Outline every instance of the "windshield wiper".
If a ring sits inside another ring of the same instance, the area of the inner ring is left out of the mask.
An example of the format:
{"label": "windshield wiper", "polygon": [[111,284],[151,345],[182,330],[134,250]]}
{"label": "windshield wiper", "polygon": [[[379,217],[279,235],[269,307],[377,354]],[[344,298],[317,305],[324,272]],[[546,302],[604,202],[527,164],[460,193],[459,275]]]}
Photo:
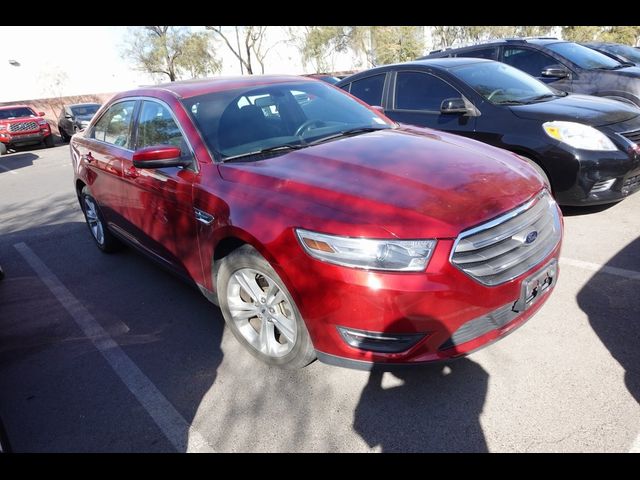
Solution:
{"label": "windshield wiper", "polygon": [[297,149],[305,148],[309,144],[285,144],[264,148],[259,150],[253,151],[231,156],[226,157],[221,161],[224,163],[234,160],[263,154],[282,151],[299,150]]}
{"label": "windshield wiper", "polygon": [[522,102],[528,104],[536,102],[540,100],[544,100],[544,99],[556,97],[556,94],[550,93],[545,93],[547,94],[543,94],[528,98],[522,100]]}
{"label": "windshield wiper", "polygon": [[357,128],[347,129],[313,141],[306,144],[307,146],[316,145],[337,138],[348,136],[375,131],[389,129],[386,127],[359,127]]}
{"label": "windshield wiper", "polygon": [[525,102],[518,100],[503,100],[501,101],[493,102],[494,104],[499,105],[521,105],[525,104]]}

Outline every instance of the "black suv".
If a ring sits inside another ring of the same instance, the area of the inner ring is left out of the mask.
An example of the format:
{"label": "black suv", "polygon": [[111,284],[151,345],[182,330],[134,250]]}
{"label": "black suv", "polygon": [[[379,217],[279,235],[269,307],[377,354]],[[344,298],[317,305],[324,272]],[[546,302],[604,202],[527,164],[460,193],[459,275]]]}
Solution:
{"label": "black suv", "polygon": [[618,201],[640,189],[640,109],[620,102],[597,97],[560,92],[517,69],[499,62],[472,58],[443,58],[409,62],[375,68],[344,79],[336,85],[371,105],[381,106],[388,117],[398,122],[437,129],[465,136],[512,151],[532,163],[550,185],[558,202],[565,205],[601,204]]}
{"label": "black suv", "polygon": [[483,58],[497,60],[517,68],[562,91],[608,97],[640,106],[640,68],[623,63],[590,48],[575,43],[549,38],[535,38],[533,39],[507,39],[466,47],[436,51],[422,58],[463,57]]}
{"label": "black suv", "polygon": [[98,110],[101,105],[96,103],[85,103],[79,104],[64,105],[58,118],[58,129],[63,141],[69,141],[72,135],[85,128]]}

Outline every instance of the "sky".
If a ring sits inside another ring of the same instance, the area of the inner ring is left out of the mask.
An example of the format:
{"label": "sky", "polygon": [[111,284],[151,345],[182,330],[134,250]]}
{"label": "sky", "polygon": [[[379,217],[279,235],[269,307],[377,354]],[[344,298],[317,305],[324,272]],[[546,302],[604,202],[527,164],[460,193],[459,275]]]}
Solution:
{"label": "sky", "polygon": [[[153,77],[138,71],[127,61],[122,58],[121,52],[128,27],[99,26],[0,26],[0,81],[0,102],[23,100],[70,95],[116,92],[158,82]],[[270,41],[278,44],[270,51],[265,73],[299,74],[305,71],[295,47],[285,42],[285,35],[282,29],[272,27]],[[220,45],[217,52],[223,63],[222,75],[239,75],[240,71],[238,62],[226,48]],[[334,65],[336,70],[350,69],[351,58],[337,58]],[[12,66],[9,61],[17,61],[21,66]]]}

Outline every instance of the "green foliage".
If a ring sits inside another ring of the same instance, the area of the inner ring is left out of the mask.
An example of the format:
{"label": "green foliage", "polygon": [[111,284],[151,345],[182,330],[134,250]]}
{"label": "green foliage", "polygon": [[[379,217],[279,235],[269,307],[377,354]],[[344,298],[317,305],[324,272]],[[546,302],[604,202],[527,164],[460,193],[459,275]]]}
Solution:
{"label": "green foliage", "polygon": [[563,38],[570,41],[580,42],[601,41],[625,44],[635,46],[640,39],[640,26],[564,26],[562,29]]}
{"label": "green foliage", "polygon": [[162,26],[146,26],[142,27],[131,27],[122,56],[134,61],[138,69],[153,74],[167,75],[170,81],[174,81],[183,75],[188,74],[192,77],[213,74],[220,70],[221,64],[210,47],[208,34],[204,32],[194,33],[184,27]]}
{"label": "green foliage", "polygon": [[603,27],[595,26],[562,26],[562,35],[565,40],[577,42],[588,42],[598,40],[600,39],[603,31]]}
{"label": "green foliage", "polygon": [[421,55],[424,50],[424,37],[421,27],[407,26],[380,26],[376,27],[371,27],[371,32],[373,51],[373,63],[379,65],[413,60]]}
{"label": "green foliage", "polygon": [[514,37],[522,37],[541,36],[548,35],[553,26],[435,26],[432,33],[434,44],[434,48],[443,48],[476,43],[487,40]]}

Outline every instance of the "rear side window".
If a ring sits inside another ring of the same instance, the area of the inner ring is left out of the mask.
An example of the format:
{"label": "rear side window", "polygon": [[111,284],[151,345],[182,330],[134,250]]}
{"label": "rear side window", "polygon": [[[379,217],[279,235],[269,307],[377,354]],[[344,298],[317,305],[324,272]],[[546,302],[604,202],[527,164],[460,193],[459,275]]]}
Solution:
{"label": "rear side window", "polygon": [[386,74],[383,73],[358,80],[351,83],[350,93],[359,98],[370,105],[382,105],[382,96],[385,78]]}
{"label": "rear side window", "polygon": [[444,99],[456,97],[461,97],[460,93],[450,85],[442,80],[432,75],[418,72],[398,72],[396,80],[396,85],[395,108],[401,110],[440,111],[441,104]]}
{"label": "rear side window", "polygon": [[129,148],[129,143],[131,126],[135,101],[131,100],[117,103],[109,108],[94,127],[90,137],[110,144],[125,148]]}
{"label": "rear side window", "polygon": [[496,53],[498,48],[493,47],[491,48],[487,48],[472,50],[457,55],[460,57],[464,57],[479,58],[495,60],[497,57]]}
{"label": "rear side window", "polygon": [[503,62],[521,70],[535,77],[540,77],[542,70],[547,67],[559,63],[555,59],[543,53],[536,50],[519,48],[505,48]]}

